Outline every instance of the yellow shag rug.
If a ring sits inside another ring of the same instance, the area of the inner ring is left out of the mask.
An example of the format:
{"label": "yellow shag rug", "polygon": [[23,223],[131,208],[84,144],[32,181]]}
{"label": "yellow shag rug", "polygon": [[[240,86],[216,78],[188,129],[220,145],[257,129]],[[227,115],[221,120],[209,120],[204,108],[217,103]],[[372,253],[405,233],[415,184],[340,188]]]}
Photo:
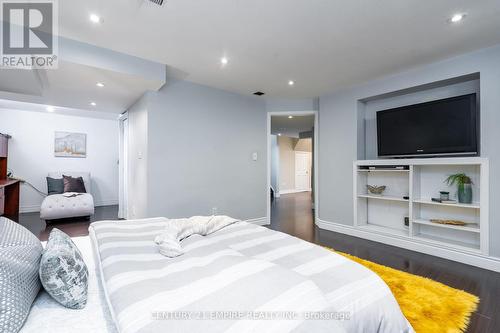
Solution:
{"label": "yellow shag rug", "polygon": [[400,306],[402,311],[417,333],[434,333],[438,332],[449,333],[456,333],[465,332],[469,323],[471,314],[476,310],[480,299],[476,296],[461,290],[456,289],[430,279],[398,270],[378,264],[347,254],[334,251],[370,269],[382,278],[390,288]]}

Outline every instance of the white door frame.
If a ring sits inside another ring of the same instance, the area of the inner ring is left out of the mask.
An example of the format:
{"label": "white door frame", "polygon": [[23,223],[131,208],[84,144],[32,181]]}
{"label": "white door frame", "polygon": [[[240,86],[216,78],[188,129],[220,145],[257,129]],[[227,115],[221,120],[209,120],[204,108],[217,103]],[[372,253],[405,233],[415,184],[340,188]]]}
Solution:
{"label": "white door frame", "polygon": [[125,149],[128,149],[128,142],[125,141],[129,138],[128,133],[125,133],[126,129],[128,132],[128,127],[123,126],[126,119],[128,124],[128,114],[126,111],[119,119],[120,134],[119,145],[119,209],[118,218],[128,219],[128,168],[125,167],[128,166],[128,150],[126,153]]}
{"label": "white door frame", "polygon": [[313,115],[315,116],[314,123],[314,155],[313,153],[314,165],[313,169],[314,171],[314,204],[315,214],[317,217],[319,210],[318,211],[319,203],[319,165],[318,161],[319,145],[319,111],[274,111],[267,113],[267,189],[266,191],[267,195],[266,199],[267,211],[266,215],[267,224],[270,224],[271,220],[271,206],[270,197],[271,175],[271,116],[302,116]]}

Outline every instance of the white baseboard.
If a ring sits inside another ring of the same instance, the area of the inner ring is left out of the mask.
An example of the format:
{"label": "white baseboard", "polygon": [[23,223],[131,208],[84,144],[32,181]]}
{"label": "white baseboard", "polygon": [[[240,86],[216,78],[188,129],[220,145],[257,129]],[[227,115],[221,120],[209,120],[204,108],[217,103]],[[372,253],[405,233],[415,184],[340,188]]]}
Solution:
{"label": "white baseboard", "polygon": [[365,239],[390,245],[443,258],[454,261],[482,268],[498,272],[500,272],[500,258],[468,253],[439,246],[435,246],[391,235],[387,235],[380,233],[360,229],[352,226],[326,221],[316,218],[316,225],[321,229],[327,230]]}
{"label": "white baseboard", "polygon": [[269,225],[270,223],[270,221],[268,217],[260,217],[262,218],[258,218],[246,220],[244,221],[246,222],[254,224],[263,226],[264,225]]}
{"label": "white baseboard", "polygon": [[29,213],[40,212],[40,205],[28,205],[24,206],[20,206],[19,210],[21,214],[22,213]]}
{"label": "white baseboard", "polygon": [[291,190],[283,190],[279,192],[281,194],[279,195],[286,194],[298,193],[305,192],[309,192],[313,190],[311,189],[301,190],[297,190],[293,189]]}
{"label": "white baseboard", "polygon": [[116,199],[113,199],[109,200],[104,200],[97,202],[94,203],[95,207],[104,206],[118,205],[119,203],[120,202]]}

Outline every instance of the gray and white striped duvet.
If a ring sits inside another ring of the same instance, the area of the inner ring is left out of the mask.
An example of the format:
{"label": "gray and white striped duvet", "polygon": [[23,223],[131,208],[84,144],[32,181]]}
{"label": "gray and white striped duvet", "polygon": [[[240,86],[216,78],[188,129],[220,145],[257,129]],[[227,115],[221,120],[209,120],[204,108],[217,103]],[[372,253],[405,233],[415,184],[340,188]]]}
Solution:
{"label": "gray and white striped duvet", "polygon": [[[208,236],[195,235],[181,241],[185,254],[174,259],[160,255],[153,239],[165,228],[166,218],[129,221],[104,221],[91,223],[90,235],[98,250],[104,287],[117,327],[121,333],[144,332],[351,332],[413,332],[389,289],[379,277],[364,267],[328,250],[285,234],[243,222],[238,222]],[[282,313],[296,314],[286,318],[262,318],[262,313],[270,316]],[[202,314],[206,316],[223,315],[224,317],[199,318]]]}

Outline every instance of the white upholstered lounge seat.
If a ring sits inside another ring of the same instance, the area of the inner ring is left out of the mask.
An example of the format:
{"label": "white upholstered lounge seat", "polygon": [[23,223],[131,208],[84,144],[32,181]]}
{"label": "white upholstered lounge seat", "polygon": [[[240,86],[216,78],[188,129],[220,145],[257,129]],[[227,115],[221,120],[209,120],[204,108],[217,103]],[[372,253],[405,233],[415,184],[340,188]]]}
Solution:
{"label": "white upholstered lounge seat", "polygon": [[40,213],[41,219],[48,220],[61,219],[65,218],[90,216],[94,214],[94,201],[91,192],[90,173],[76,172],[53,172],[48,174],[50,178],[62,178],[62,174],[73,177],[83,177],[84,183],[87,193],[82,193],[75,196],[67,197],[75,193],[69,193],[50,195],[46,197],[42,203]]}

